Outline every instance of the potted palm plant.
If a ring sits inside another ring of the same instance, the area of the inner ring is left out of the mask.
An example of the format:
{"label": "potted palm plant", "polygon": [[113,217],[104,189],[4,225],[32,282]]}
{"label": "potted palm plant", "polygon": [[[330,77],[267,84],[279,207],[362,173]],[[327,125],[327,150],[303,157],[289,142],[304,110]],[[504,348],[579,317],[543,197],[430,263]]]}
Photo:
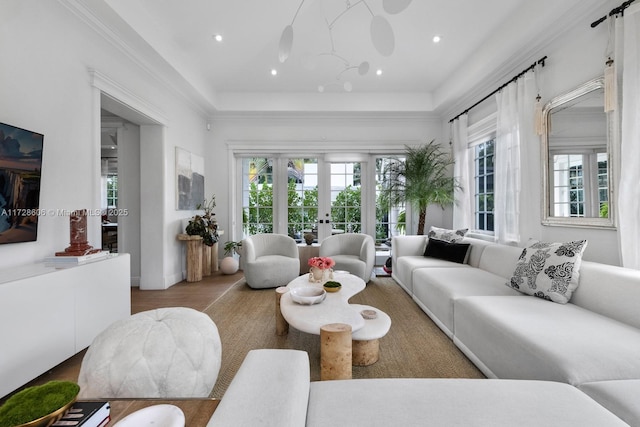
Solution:
{"label": "potted palm plant", "polygon": [[443,151],[439,145],[432,141],[427,144],[415,147],[406,146],[404,160],[397,159],[389,163],[385,169],[386,179],[382,182],[384,196],[389,198],[390,205],[400,205],[404,203],[411,205],[419,214],[417,235],[423,235],[426,221],[427,207],[432,204],[438,204],[443,207],[454,202],[454,190],[460,187],[457,178],[449,176],[449,168],[454,162],[453,158],[447,153]]}

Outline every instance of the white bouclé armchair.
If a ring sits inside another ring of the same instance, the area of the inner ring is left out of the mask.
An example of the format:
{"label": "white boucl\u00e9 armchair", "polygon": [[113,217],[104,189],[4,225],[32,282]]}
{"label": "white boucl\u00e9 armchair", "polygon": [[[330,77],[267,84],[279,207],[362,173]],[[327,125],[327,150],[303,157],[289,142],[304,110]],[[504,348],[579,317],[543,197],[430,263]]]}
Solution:
{"label": "white boucl\u00e9 armchair", "polygon": [[246,281],[251,288],[272,288],[286,285],[299,275],[300,265],[297,244],[294,239],[286,235],[265,233],[250,236],[243,240],[241,260]]}
{"label": "white boucl\u00e9 armchair", "polygon": [[355,233],[346,233],[344,234],[338,234],[325,238],[321,243],[319,251],[319,255],[323,257],[331,257],[335,262],[334,270],[345,270],[352,274],[361,278],[366,282],[370,280],[372,275],[375,262],[375,244],[373,238],[367,234]]}

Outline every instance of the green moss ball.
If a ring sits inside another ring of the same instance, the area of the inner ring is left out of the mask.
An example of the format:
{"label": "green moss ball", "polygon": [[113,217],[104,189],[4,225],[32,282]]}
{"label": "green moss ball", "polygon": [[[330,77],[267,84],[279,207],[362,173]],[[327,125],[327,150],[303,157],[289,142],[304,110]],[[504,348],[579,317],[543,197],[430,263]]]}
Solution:
{"label": "green moss ball", "polygon": [[50,414],[75,400],[80,390],[79,386],[75,382],[61,381],[51,381],[43,385],[29,387],[17,393],[9,398],[0,408],[0,427],[11,427],[20,425],[40,418]]}

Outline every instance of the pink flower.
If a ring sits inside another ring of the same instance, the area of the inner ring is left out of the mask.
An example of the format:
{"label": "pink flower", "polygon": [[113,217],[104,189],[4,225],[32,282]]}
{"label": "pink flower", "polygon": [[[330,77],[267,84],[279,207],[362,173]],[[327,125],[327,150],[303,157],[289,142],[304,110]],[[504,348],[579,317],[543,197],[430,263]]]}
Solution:
{"label": "pink flower", "polygon": [[315,267],[321,269],[327,269],[331,268],[335,265],[335,261],[332,258],[328,257],[313,257],[308,260],[308,265],[312,267]]}

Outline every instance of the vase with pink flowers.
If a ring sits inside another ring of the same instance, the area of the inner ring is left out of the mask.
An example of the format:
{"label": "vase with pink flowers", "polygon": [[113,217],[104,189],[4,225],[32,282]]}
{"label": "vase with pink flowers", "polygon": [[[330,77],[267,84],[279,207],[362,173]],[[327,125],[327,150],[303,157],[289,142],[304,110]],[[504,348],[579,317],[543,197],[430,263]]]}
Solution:
{"label": "vase with pink flowers", "polygon": [[308,264],[310,268],[309,273],[309,281],[315,283],[323,283],[329,280],[333,279],[333,271],[332,267],[335,265],[335,261],[329,257],[313,257],[309,259]]}

